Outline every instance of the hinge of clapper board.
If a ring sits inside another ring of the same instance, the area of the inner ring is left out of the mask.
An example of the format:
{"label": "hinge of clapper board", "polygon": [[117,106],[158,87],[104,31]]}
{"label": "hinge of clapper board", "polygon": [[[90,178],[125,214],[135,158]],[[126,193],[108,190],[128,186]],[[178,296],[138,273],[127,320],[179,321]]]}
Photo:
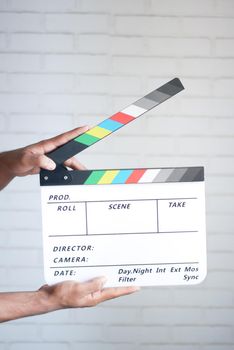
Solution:
{"label": "hinge of clapper board", "polygon": [[[181,82],[178,78],[175,78],[153,91],[143,97],[127,107],[126,108],[100,123],[86,132],[53,151],[47,154],[47,156],[54,160],[57,166],[54,171],[41,170],[40,175],[40,184],[44,186],[63,185],[71,184],[73,181],[73,177],[77,175],[77,171],[70,171],[63,165],[64,161],[77,154],[124,126],[147,112],[183,90],[184,88]],[[82,179],[82,172],[84,173],[87,171],[79,171],[79,179]]]}

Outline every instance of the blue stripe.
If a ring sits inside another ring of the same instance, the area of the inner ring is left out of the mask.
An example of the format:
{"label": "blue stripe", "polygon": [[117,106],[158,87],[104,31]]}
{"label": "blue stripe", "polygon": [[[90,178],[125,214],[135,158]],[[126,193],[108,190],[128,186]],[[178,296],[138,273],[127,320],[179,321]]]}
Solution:
{"label": "blue stripe", "polygon": [[131,174],[132,174],[133,170],[129,170],[125,169],[124,170],[120,170],[120,171],[117,175],[112,182],[114,184],[120,184],[125,183],[125,182]]}
{"label": "blue stripe", "polygon": [[98,126],[111,131],[114,131],[118,129],[122,126],[123,126],[123,124],[116,121],[109,119],[107,119],[105,120],[99,124],[98,125]]}

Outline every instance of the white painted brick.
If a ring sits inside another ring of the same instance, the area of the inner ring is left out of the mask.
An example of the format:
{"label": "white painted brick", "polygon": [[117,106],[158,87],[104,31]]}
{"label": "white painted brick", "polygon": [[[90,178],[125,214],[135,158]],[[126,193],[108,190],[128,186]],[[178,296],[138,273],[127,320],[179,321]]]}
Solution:
{"label": "white painted brick", "polygon": [[6,122],[5,121],[5,117],[2,115],[0,115],[0,132],[4,130],[5,128]]}
{"label": "white painted brick", "polygon": [[40,197],[36,195],[38,194],[32,193],[10,193],[6,191],[2,193],[1,192],[1,196],[0,209],[3,210],[39,210],[40,208]]}
{"label": "white painted brick", "polygon": [[123,0],[118,1],[117,3],[114,1],[102,0],[98,1],[98,3],[94,0],[83,0],[79,1],[80,6],[79,10],[82,11],[87,12],[85,11],[92,12],[112,12],[115,14],[140,14],[144,13],[147,8],[148,8],[148,4],[146,1],[142,0],[138,0],[137,2],[133,0],[128,0],[127,2]]}
{"label": "white painted brick", "polygon": [[224,251],[229,252],[233,252],[234,248],[234,238],[232,234],[224,234],[222,231],[222,234],[217,234],[209,235],[207,239],[208,241],[208,248],[210,252],[222,252]]}
{"label": "white painted brick", "polygon": [[100,307],[95,308],[85,309],[80,309],[74,310],[72,319],[74,323],[80,322],[81,319],[83,324],[97,324],[104,323],[109,326],[109,325],[128,324],[132,325],[141,323],[141,314],[140,310],[136,308],[124,307],[117,307],[119,308],[111,307]]}
{"label": "white painted brick", "polygon": [[234,256],[233,252],[229,253],[227,252],[223,253],[217,252],[219,253],[209,253],[209,257],[208,262],[210,270],[214,270],[231,271],[233,270]]}
{"label": "white painted brick", "polygon": [[185,344],[187,345],[178,344],[180,345],[175,344],[171,345],[167,345],[159,344],[160,345],[155,344],[151,345],[145,344],[138,349],[141,350],[201,350],[201,349],[200,345],[191,345]]}
{"label": "white painted brick", "polygon": [[202,310],[198,308],[160,308],[158,307],[154,308],[150,307],[148,308],[144,308],[142,315],[144,324],[149,325],[166,325],[164,326],[171,325],[197,325],[201,324],[203,319],[202,314],[203,316]]}
{"label": "white painted brick", "polygon": [[[184,113],[187,115],[207,116],[218,117],[224,116],[225,117],[233,117],[233,113],[234,103],[233,99],[229,98],[215,98],[217,99],[212,98],[194,99],[187,98],[181,100],[181,104],[178,104],[178,110],[176,110],[176,113],[181,112],[181,114]],[[173,106],[168,104],[168,106],[162,104],[162,109]]]}
{"label": "white painted brick", "polygon": [[69,34],[25,34],[22,33],[18,34],[12,34],[10,38],[10,48],[12,51],[27,52],[39,52],[43,51],[50,52],[72,52],[74,48],[73,36]]}
{"label": "white painted brick", "polygon": [[218,345],[212,344],[214,345],[206,345],[204,346],[204,350],[232,350],[234,349],[234,345],[231,344],[227,345],[220,344]]}
{"label": "white painted brick", "polygon": [[232,39],[228,39],[224,38],[226,39],[217,39],[215,42],[215,50],[216,56],[225,57],[233,57],[234,55],[234,40]]}
{"label": "white painted brick", "polygon": [[[4,190],[5,193],[7,191],[12,192],[17,192],[15,193],[22,192],[34,192],[39,191],[38,184],[39,182],[37,174],[36,176],[20,177],[16,178],[12,181],[8,185]],[[21,147],[26,145],[26,143],[24,145],[22,138],[24,139],[25,136],[25,142],[27,139],[27,135],[25,134],[24,133],[23,138],[21,135],[17,137],[16,136],[16,140],[15,147],[12,137],[9,138],[9,134],[8,137],[8,147],[5,146],[6,141],[3,142],[5,147],[1,147],[1,151],[6,150],[8,150]],[[33,139],[29,137],[29,141],[27,144],[31,144],[33,142],[38,141],[38,138],[35,138],[35,134]],[[1,139],[2,137],[4,135],[1,135]],[[6,140],[7,138],[3,139]]]}
{"label": "white painted brick", "polygon": [[110,46],[111,40],[110,36],[106,35],[83,34],[79,36],[77,41],[78,51],[82,53],[91,53],[89,54],[95,53],[100,54],[104,54],[108,51]]}
{"label": "white painted brick", "polygon": [[219,77],[223,78],[225,77],[229,78],[234,76],[234,59],[232,58],[219,59],[215,58],[203,58],[199,59],[199,58],[195,59],[191,58],[185,58],[181,60],[179,66],[178,64],[177,74],[182,77],[183,76],[196,77],[214,77],[212,78]]}
{"label": "white painted brick", "polygon": [[[148,38],[146,41],[147,49],[147,53],[151,55],[159,56],[172,57],[196,57],[209,56],[211,49],[211,44],[209,40],[200,38],[199,39],[195,38]],[[199,46],[199,51],[198,49]]]}
{"label": "white painted brick", "polygon": [[214,92],[215,96],[220,97],[220,96],[227,97],[233,97],[234,95],[234,79],[219,79],[221,80],[216,80],[214,84]]}
{"label": "white painted brick", "polygon": [[234,145],[234,141],[233,137],[217,138],[219,137],[207,137],[203,138],[191,137],[189,138],[185,137],[178,140],[179,148],[179,152],[182,154],[190,154],[201,155],[201,154],[217,156],[215,155],[223,155],[225,156],[230,155],[234,152],[232,152]]}
{"label": "white painted brick", "polygon": [[17,230],[13,230],[9,231],[8,236],[8,245],[9,247],[20,248],[37,248],[41,249],[42,247],[42,235],[41,230],[28,230],[24,229],[20,231],[21,230],[15,229]]}
{"label": "white painted brick", "polygon": [[85,14],[81,15],[75,14],[50,14],[46,16],[46,30],[49,32],[57,32],[74,33],[78,32],[79,33],[106,33],[108,30],[108,16],[99,14]]}
{"label": "white painted brick", "polygon": [[38,96],[31,94],[0,94],[0,111],[5,112],[20,112],[25,113],[34,111],[38,110],[39,104],[39,100]]}
{"label": "white painted brick", "polygon": [[[128,136],[123,136],[119,134],[117,138],[116,134],[111,138],[107,138],[103,142],[96,145],[96,149],[104,151],[108,150],[109,153],[118,154],[128,154],[128,155],[137,153],[138,154],[153,154],[151,153],[162,155],[171,154],[176,153],[177,143],[172,138],[166,137],[156,137],[158,138],[150,137],[141,137],[141,143],[139,143],[139,137],[130,135]],[[142,148],[142,144],[144,144],[144,149]]]}
{"label": "white painted brick", "polygon": [[[207,179],[206,186],[206,190],[208,194],[221,195],[219,194],[228,195],[233,195],[234,189],[234,180],[233,176],[225,176],[219,175],[221,176],[209,176]],[[227,168],[223,170],[227,172],[230,170]]]}
{"label": "white painted brick", "polygon": [[[215,289],[205,290],[203,282],[203,289],[199,290],[194,288],[188,289],[177,288],[174,292],[174,303],[178,306],[203,307],[207,308],[212,307],[233,307],[232,296],[232,291],[223,289],[225,290],[220,289],[220,290]],[[209,278],[209,275],[206,277]]]}
{"label": "white painted brick", "polygon": [[233,215],[229,214],[218,214],[218,216],[216,212],[216,214],[211,214],[207,215],[206,219],[207,221],[207,231],[210,232],[217,233],[222,232],[229,233],[233,232],[234,228]]}
{"label": "white painted brick", "polygon": [[[39,269],[39,267],[32,267],[34,268],[26,267],[16,267],[13,269],[9,269],[8,272],[6,282],[7,282],[7,286],[11,286],[16,290],[25,290],[22,288],[27,288],[27,290],[37,290],[43,284],[44,284],[43,270],[42,265]],[[36,340],[34,339],[36,338],[32,339],[30,340]]]}
{"label": "white painted brick", "polygon": [[138,76],[150,74],[151,75],[165,75],[174,76],[177,71],[176,65],[176,61],[172,59],[165,58],[139,57],[124,57],[113,57],[112,61],[113,67],[113,72],[123,74]]}
{"label": "white painted brick", "polygon": [[[31,144],[37,141],[38,140],[38,136],[34,134],[15,134],[14,136],[11,134],[7,133],[3,133],[2,135],[1,133],[1,151],[5,151],[10,150],[17,148],[23,147],[27,145]],[[20,180],[24,182],[26,180],[23,178]],[[29,180],[28,180],[29,182],[31,181]],[[29,185],[30,187],[30,182]]]}
{"label": "white painted brick", "polygon": [[226,271],[214,270],[216,271],[211,270],[210,272],[209,270],[209,278],[206,279],[205,284],[208,287],[206,288],[217,289],[221,288],[219,289],[225,288],[223,289],[228,289],[232,288],[234,280],[234,276],[233,271]]}
{"label": "white painted brick", "polygon": [[10,323],[12,324],[2,324],[1,327],[1,340],[4,341],[12,341],[10,342],[19,341],[19,342],[26,341],[34,341],[35,339],[38,335],[38,330],[33,326],[35,325],[25,325]]}
{"label": "white painted brick", "polygon": [[219,195],[215,194],[217,195],[209,196],[207,199],[207,206],[208,212],[215,213],[233,213],[234,210],[233,205],[233,195]]}
{"label": "white painted brick", "polygon": [[180,22],[178,18],[174,17],[160,17],[148,16],[150,17],[142,16],[115,16],[115,33],[123,35],[144,35],[155,36],[153,35],[162,36],[175,36],[180,34]]}
{"label": "white painted brick", "polygon": [[100,342],[93,342],[85,343],[81,342],[77,343],[75,341],[72,345],[71,350],[75,350],[79,347],[83,350],[126,350],[138,350],[138,349],[134,343],[134,345],[127,343],[114,344],[111,342],[104,342],[106,343]]}
{"label": "white painted brick", "polygon": [[37,132],[39,129],[41,132],[52,133],[62,133],[66,130],[73,128],[72,117],[71,115],[62,115],[58,114],[54,115],[53,114],[47,115],[20,115],[11,115],[8,120],[9,130],[12,132]]}
{"label": "white painted brick", "polygon": [[19,54],[7,53],[5,54],[0,54],[0,71],[21,72],[28,72],[33,71],[33,72],[41,70],[40,69],[40,59],[39,55],[31,54]]}
{"label": "white painted brick", "polygon": [[0,31],[13,32],[39,32],[43,31],[43,20],[42,15],[38,14],[13,13],[1,13],[0,16]]}
{"label": "white painted brick", "polygon": [[43,348],[46,350],[70,350],[70,347],[68,343],[64,342],[61,343],[57,342],[52,342],[54,343],[48,342],[49,343],[43,342],[28,342],[30,343],[24,342],[20,342],[22,343],[18,343],[12,344],[10,345],[9,350],[29,350],[33,349],[36,350],[40,350]]}
{"label": "white painted brick", "polygon": [[141,83],[139,78],[133,77],[110,76],[106,76],[102,75],[101,76],[85,75],[79,75],[77,79],[76,88],[77,91],[83,93],[96,93],[101,94],[99,93],[114,94],[124,94],[128,95],[133,93],[136,94],[140,92]]}
{"label": "white painted brick", "polygon": [[28,0],[12,0],[11,3],[11,7],[13,10],[22,11],[48,12],[61,12],[72,11],[75,7],[75,0],[42,0],[38,2],[33,0],[34,1]]}
{"label": "white painted brick", "polygon": [[234,33],[234,18],[225,18],[225,22],[222,18],[191,18],[183,17],[182,20],[182,33],[187,36],[210,37],[214,38],[219,37],[233,37]]}
{"label": "white painted brick", "polygon": [[73,311],[75,312],[80,309],[62,309],[64,310],[59,310],[59,312],[53,312],[44,314],[40,317],[36,319],[36,323],[39,325],[44,324],[62,324],[64,323],[68,324],[72,324],[74,323],[73,318]]}
{"label": "white painted brick", "polygon": [[104,113],[107,109],[108,100],[106,96],[98,95],[57,95],[45,95],[42,99],[42,108],[41,106],[43,112],[52,113],[74,113],[78,112],[80,113],[84,112],[85,113]]}
{"label": "white painted brick", "polygon": [[118,36],[115,36],[111,37],[111,50],[114,55],[134,55],[132,56],[138,55],[142,56],[143,55],[147,55],[149,52],[147,44],[146,46],[146,41],[144,38],[140,37],[132,37]]}
{"label": "white painted brick", "polygon": [[42,326],[41,333],[42,339],[46,341],[54,341],[55,338],[58,341],[62,341],[65,335],[70,341],[96,341],[103,340],[103,328],[100,326],[91,326],[81,325],[77,324],[79,325],[50,325]]}
{"label": "white painted brick", "polygon": [[209,165],[210,169],[210,171],[214,174],[221,174],[226,176],[234,173],[234,169],[233,158],[231,157],[218,157],[215,159],[211,159],[211,161]]}
{"label": "white painted brick", "polygon": [[213,92],[213,83],[211,79],[187,78],[183,78],[182,81],[183,84],[185,88],[182,93],[182,96],[207,96],[211,97],[211,96]]}
{"label": "white painted brick", "polygon": [[0,246],[1,248],[7,246],[7,245],[9,241],[9,233],[10,232],[1,230],[1,235]]}
{"label": "white painted brick", "polygon": [[58,92],[72,92],[74,79],[72,75],[66,74],[11,74],[8,79],[9,81],[9,87],[11,91],[18,92]]}
{"label": "white painted brick", "polygon": [[205,326],[187,327],[183,326],[185,327],[178,327],[174,330],[173,334],[175,343],[176,342],[185,343],[203,343],[207,342],[212,343],[228,343],[232,342],[233,338],[233,335],[231,327],[225,327],[217,326],[211,327]]}
{"label": "white painted brick", "polygon": [[27,249],[6,249],[6,248],[0,250],[0,265],[4,265],[9,268],[10,266],[11,268],[18,267],[27,267],[38,266],[39,264],[38,254],[37,250]]}
{"label": "white painted brick", "polygon": [[3,92],[7,92],[8,88],[7,75],[4,73],[0,73],[0,91]]}
{"label": "white painted brick", "polygon": [[208,117],[179,117],[175,116],[173,117],[169,116],[159,117],[161,116],[148,117],[147,119],[145,123],[143,123],[147,125],[146,133],[150,135],[170,135],[179,136],[198,135],[196,136],[205,135],[212,135],[213,131],[211,125],[216,122],[212,120]]}
{"label": "white painted brick", "polygon": [[1,50],[6,48],[6,36],[4,34],[0,34],[0,48]]}
{"label": "white painted brick", "polygon": [[4,11],[8,9],[9,1],[5,0],[1,0],[0,3],[0,10],[3,10]]}
{"label": "white painted brick", "polygon": [[79,0],[78,3],[79,8],[79,12],[88,12],[93,13],[91,12],[97,13],[101,12],[102,13],[110,12],[113,2],[108,0],[99,0],[98,2],[94,0]]}
{"label": "white painted brick", "polygon": [[105,305],[113,306],[118,307],[137,307],[140,305],[143,307],[151,307],[156,306],[165,307],[173,305],[174,303],[172,292],[172,289],[168,288],[159,287],[155,288],[151,288],[147,287],[149,288],[143,288],[138,292],[131,295],[116,299],[111,300],[106,303]]}
{"label": "white painted brick", "polygon": [[135,77],[127,77],[129,78],[118,76],[112,76],[110,80],[110,85],[109,92],[112,94],[126,95],[139,94],[141,90],[141,82],[139,78]]}
{"label": "white painted brick", "polygon": [[165,0],[162,2],[159,0],[151,0],[150,12],[151,14],[160,15],[170,15],[181,16],[179,15],[188,16],[204,16],[208,15],[209,16],[214,15],[214,1],[212,0],[206,0],[205,2],[201,0],[197,0],[195,4],[193,0],[178,0],[175,7],[173,0]]}
{"label": "white painted brick", "polygon": [[94,74],[98,74],[102,73],[106,74],[108,69],[108,58],[104,55],[46,55],[45,60],[45,67],[46,71],[53,72],[71,73]]}
{"label": "white painted brick", "polygon": [[39,213],[31,211],[32,212],[24,211],[2,211],[2,217],[0,224],[0,229],[36,229],[40,228],[41,222],[41,217]]}
{"label": "white painted brick", "polygon": [[142,0],[138,0],[137,2],[133,0],[128,0],[127,2],[123,0],[121,0],[117,2],[116,1],[112,1],[112,5],[111,10],[116,14],[131,14],[129,15],[138,14],[144,14],[148,4],[146,1]]}
{"label": "white painted brick", "polygon": [[1,280],[6,280],[7,272],[5,268],[1,267],[0,270],[0,276]]}
{"label": "white painted brick", "polygon": [[[89,151],[83,152],[81,153],[78,158],[88,169],[94,169],[117,168],[136,168],[141,166],[140,160],[140,156],[133,155],[130,160],[128,155],[122,154],[121,157],[113,157],[113,155],[109,154],[100,154],[93,153],[91,148],[90,153],[87,152]],[[144,161],[144,166],[146,165]]]}
{"label": "white painted brick", "polygon": [[162,343],[170,341],[170,333],[167,327],[156,326],[138,327],[137,326],[133,327],[128,325],[129,326],[122,327],[124,326],[112,326],[108,327],[108,334],[106,334],[107,340],[114,342],[130,342],[133,338],[135,342],[143,341],[141,340],[144,339],[144,343],[151,343],[153,342],[158,343]]}
{"label": "white painted brick", "polygon": [[217,0],[215,4],[216,8],[216,11],[218,15],[225,16],[232,16],[234,15],[234,11],[233,4],[232,0]]}
{"label": "white painted brick", "polygon": [[77,77],[75,86],[75,90],[78,92],[83,93],[91,93],[106,94],[109,92],[110,86],[111,77],[110,77],[106,75],[81,75],[80,73]]}

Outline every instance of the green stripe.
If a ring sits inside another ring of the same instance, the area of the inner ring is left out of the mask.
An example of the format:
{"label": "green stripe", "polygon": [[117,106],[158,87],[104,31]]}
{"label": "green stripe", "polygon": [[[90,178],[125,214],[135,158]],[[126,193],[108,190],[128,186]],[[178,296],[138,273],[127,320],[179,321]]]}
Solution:
{"label": "green stripe", "polygon": [[105,170],[96,170],[98,171],[93,171],[85,182],[84,184],[97,184],[98,182],[104,174],[105,172]]}
{"label": "green stripe", "polygon": [[74,139],[74,141],[79,142],[86,145],[90,146],[91,145],[99,140],[100,140],[100,139],[91,135],[89,135],[85,133],[81,135]]}

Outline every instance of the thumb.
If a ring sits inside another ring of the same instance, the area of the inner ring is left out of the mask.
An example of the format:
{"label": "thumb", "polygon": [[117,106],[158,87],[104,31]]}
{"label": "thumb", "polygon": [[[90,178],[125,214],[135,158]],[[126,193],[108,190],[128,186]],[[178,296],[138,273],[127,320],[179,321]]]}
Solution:
{"label": "thumb", "polygon": [[43,169],[48,170],[54,170],[56,167],[56,163],[48,157],[44,155],[39,155],[41,156],[37,157],[35,166],[36,166]]}

